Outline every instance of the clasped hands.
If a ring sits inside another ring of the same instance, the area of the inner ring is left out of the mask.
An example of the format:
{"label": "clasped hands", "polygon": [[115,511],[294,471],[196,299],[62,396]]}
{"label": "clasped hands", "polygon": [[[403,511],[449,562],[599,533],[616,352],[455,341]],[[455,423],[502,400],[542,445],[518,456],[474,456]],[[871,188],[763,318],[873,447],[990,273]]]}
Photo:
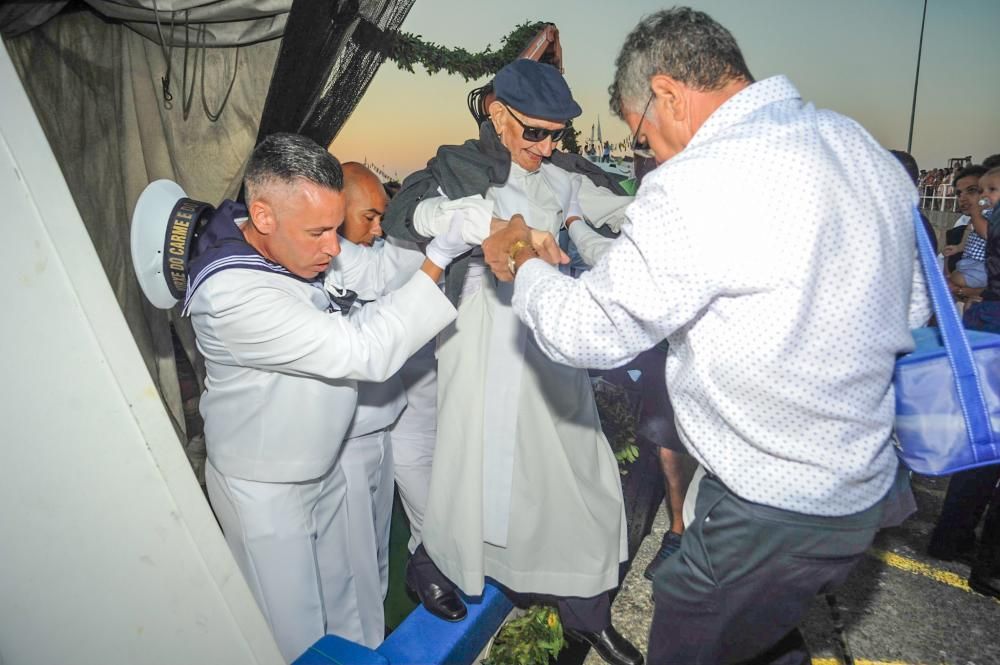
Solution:
{"label": "clasped hands", "polygon": [[[569,263],[569,257],[561,250],[552,234],[529,228],[521,215],[515,213],[507,223],[494,219],[491,235],[483,241],[482,246],[486,263],[500,281],[512,281],[516,271],[524,262],[533,258],[540,258],[552,265]],[[565,184],[556,194],[562,202],[566,229],[575,221],[584,218],[578,198],[583,178],[578,176],[565,180],[555,181],[557,186]]]}
{"label": "clasped hands", "polygon": [[[529,258],[540,258],[553,265],[569,263],[569,258],[561,249],[551,233],[539,231],[528,227],[521,215],[515,214],[509,221],[495,218],[491,221],[491,234],[482,243],[485,261],[500,281],[512,281],[517,267]],[[462,219],[456,216],[445,234],[438,235],[426,246],[426,260],[421,269],[435,280],[439,279],[444,269],[455,259],[474,247],[463,240],[461,230]]]}
{"label": "clasped hands", "polygon": [[[569,257],[560,249],[553,234],[528,227],[522,215],[516,214],[509,220],[493,218],[490,223],[490,234],[482,243],[485,261],[500,281],[511,281],[517,268],[525,261],[531,258],[540,258],[552,265],[569,263]],[[425,249],[427,259],[424,270],[435,279],[454,259],[474,248],[465,239],[463,234],[464,216],[455,214],[446,233],[436,235]]]}
{"label": "clasped hands", "polygon": [[509,221],[494,220],[493,231],[482,243],[485,261],[499,281],[511,281],[520,265],[532,258],[539,258],[552,265],[569,263],[569,258],[561,249],[551,233],[539,231],[528,227],[522,215],[514,214]]}
{"label": "clasped hands", "polygon": [[[493,217],[489,224],[489,235],[481,243],[486,263],[500,281],[512,281],[517,268],[530,258],[540,258],[551,265],[569,263],[569,257],[560,249],[554,236],[550,233],[530,228],[521,214],[514,214],[509,221]],[[451,261],[473,248],[462,229],[474,213],[458,214],[459,206],[452,218],[446,233],[437,235],[426,248],[427,266],[430,270],[429,274],[442,271]],[[567,180],[556,194],[562,203],[566,229],[572,223],[584,217],[578,201],[582,178],[576,177]]]}

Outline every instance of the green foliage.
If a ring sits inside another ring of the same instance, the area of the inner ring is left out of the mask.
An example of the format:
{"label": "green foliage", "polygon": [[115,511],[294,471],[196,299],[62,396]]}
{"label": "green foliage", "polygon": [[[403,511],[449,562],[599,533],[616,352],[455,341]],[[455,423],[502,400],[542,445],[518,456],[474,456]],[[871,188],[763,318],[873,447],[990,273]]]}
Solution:
{"label": "green foliage", "polygon": [[565,645],[562,626],[557,610],[553,607],[541,605],[530,606],[524,615],[506,622],[501,628],[493,642],[487,657],[482,661],[482,665],[548,665],[551,659],[555,659]]}
{"label": "green foliage", "polygon": [[562,140],[561,146],[564,151],[577,154],[581,154],[581,150],[577,139],[581,132],[571,126],[570,129]]}
{"label": "green foliage", "polygon": [[[620,465],[631,463],[638,459],[639,453],[639,447],[633,443],[631,443],[619,450],[616,450],[614,454]],[[621,471],[623,475],[628,472],[622,467]]]}
{"label": "green foliage", "polygon": [[441,71],[460,75],[467,81],[494,75],[501,68],[515,59],[527,44],[546,24],[542,22],[524,22],[502,38],[503,47],[495,52],[490,45],[478,53],[471,53],[463,48],[451,48],[423,40],[422,36],[409,33],[385,33],[378,48],[402,69],[412,73],[415,64],[421,64],[431,74]]}
{"label": "green foliage", "polygon": [[622,387],[610,383],[599,378],[594,385],[595,400],[603,430],[619,463],[622,475],[628,474],[624,466],[638,460],[639,452],[636,436],[637,406]]}

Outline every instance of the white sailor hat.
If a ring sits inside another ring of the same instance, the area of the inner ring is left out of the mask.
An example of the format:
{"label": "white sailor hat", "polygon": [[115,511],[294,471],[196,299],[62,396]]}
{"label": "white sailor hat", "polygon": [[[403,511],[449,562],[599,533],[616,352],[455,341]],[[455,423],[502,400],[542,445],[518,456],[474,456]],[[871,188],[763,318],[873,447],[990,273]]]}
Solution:
{"label": "white sailor hat", "polygon": [[190,199],[179,185],[171,180],[161,179],[150,183],[141,194],[134,209],[131,227],[131,250],[133,267],[144,295],[156,308],[169,309],[182,299],[187,288],[187,267],[193,244],[201,222],[214,208],[206,203]]}

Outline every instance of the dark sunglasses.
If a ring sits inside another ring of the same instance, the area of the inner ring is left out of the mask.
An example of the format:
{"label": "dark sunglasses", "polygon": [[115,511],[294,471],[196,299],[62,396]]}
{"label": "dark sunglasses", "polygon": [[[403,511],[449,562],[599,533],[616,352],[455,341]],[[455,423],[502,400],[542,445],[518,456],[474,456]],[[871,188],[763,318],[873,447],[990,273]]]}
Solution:
{"label": "dark sunglasses", "polygon": [[571,122],[561,128],[553,130],[529,126],[524,123],[515,115],[510,107],[502,102],[500,103],[507,109],[509,113],[522,128],[522,135],[523,139],[531,142],[539,142],[544,140],[545,138],[550,137],[554,143],[560,141],[567,133],[571,127]]}
{"label": "dark sunglasses", "polygon": [[635,135],[632,147],[633,157],[653,158],[654,156],[646,141],[640,142],[639,137],[641,126],[655,93],[652,92],[643,110],[638,124],[636,128]]}

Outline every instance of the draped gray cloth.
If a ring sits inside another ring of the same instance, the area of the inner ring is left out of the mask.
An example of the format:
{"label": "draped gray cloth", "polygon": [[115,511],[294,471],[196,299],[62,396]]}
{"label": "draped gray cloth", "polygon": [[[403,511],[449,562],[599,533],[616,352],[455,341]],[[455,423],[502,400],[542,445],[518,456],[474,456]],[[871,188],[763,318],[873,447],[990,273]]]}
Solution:
{"label": "draped gray cloth", "polygon": [[[197,77],[204,72],[206,87],[193,89],[198,110],[185,119],[180,98],[166,109],[159,80],[165,70],[164,52],[159,45],[122,26],[104,22],[88,11],[63,14],[28,32],[5,41],[69,187],[138,346],[179,430],[184,431],[184,421],[170,323],[175,324],[181,337],[190,339],[188,322],[171,311],[155,310],[142,295],[132,269],[129,238],[131,212],[140,193],[150,181],[161,178],[176,180],[193,199],[215,202],[237,191],[244,163],[252,147],[278,44],[274,41],[239,48],[242,65],[236,68],[236,49],[206,49]],[[232,77],[235,83],[219,122],[213,122],[200,110],[202,101],[216,109]],[[182,51],[173,51],[173,66],[179,71],[184,63]]]}
{"label": "draped gray cloth", "polygon": [[68,0],[49,1],[41,0],[30,0],[28,1],[11,1],[0,4],[0,33],[5,37],[14,37],[44,23],[61,11],[68,4]]}
{"label": "draped gray cloth", "polygon": [[[86,0],[87,4],[106,18],[123,22],[141,35],[166,45],[182,46],[186,43],[201,43],[210,47],[226,47],[252,44],[281,37],[292,0]],[[6,37],[16,36],[44,23],[69,4],[64,0],[52,1],[34,0],[4,3],[0,8],[0,31]]]}

